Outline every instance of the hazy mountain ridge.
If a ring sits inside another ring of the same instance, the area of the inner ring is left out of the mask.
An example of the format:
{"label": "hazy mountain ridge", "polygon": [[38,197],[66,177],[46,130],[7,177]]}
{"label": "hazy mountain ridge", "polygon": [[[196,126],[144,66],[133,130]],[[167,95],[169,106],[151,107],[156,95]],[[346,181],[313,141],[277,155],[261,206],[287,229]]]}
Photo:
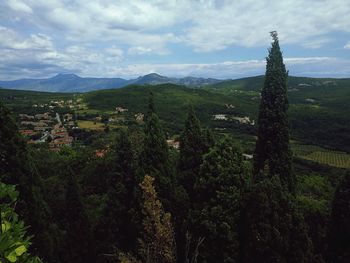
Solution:
{"label": "hazy mountain ridge", "polygon": [[8,81],[0,81],[0,87],[11,89],[57,92],[85,92],[89,91],[124,87],[131,84],[146,85],[153,85],[169,83],[174,84],[184,85],[192,87],[197,87],[215,84],[221,82],[221,80],[210,78],[199,78],[193,77],[175,78],[171,78],[154,73],[146,75],[133,79],[128,80],[121,78],[83,78],[73,74],[59,74],[51,78],[43,79],[23,79]]}

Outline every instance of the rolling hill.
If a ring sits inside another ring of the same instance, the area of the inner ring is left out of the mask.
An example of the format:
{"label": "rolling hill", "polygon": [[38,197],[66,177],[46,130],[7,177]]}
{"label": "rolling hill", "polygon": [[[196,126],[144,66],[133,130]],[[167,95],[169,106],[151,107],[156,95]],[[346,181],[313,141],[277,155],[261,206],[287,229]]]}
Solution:
{"label": "rolling hill", "polygon": [[[184,86],[167,84],[151,86],[139,86],[135,85],[116,90],[110,90],[96,91],[83,94],[83,98],[91,109],[111,111],[117,106],[128,108],[133,113],[146,111],[147,99],[150,90],[154,93],[157,108],[161,118],[171,130],[179,131],[182,127],[186,113],[186,109],[189,104],[193,105],[199,118],[204,125],[215,129],[224,129],[229,132],[243,133],[253,135],[255,131],[255,127],[244,125],[237,125],[232,122],[222,121],[213,121],[212,114],[226,114],[234,116],[247,116],[253,120],[257,120],[259,101],[259,91],[263,84],[263,77],[259,76],[251,78],[224,82],[201,89],[190,89]],[[288,95],[290,102],[289,113],[293,139],[306,143],[319,145],[334,149],[350,152],[350,107],[348,102],[350,98],[350,79],[337,80],[329,79],[315,79],[290,77]]]}
{"label": "rolling hill", "polygon": [[198,87],[217,83],[221,80],[214,79],[196,78],[192,77],[178,78],[171,78],[159,75],[155,73],[153,73],[134,79],[127,80],[122,78],[83,78],[73,74],[59,74],[51,78],[43,79],[24,79],[9,81],[0,81],[0,87],[11,89],[56,92],[85,92],[95,90],[118,88],[124,87],[131,84],[146,85],[155,85],[159,84],[170,83],[190,86],[191,87]]}
{"label": "rolling hill", "polygon": [[[220,121],[213,121],[213,114],[226,114],[239,117],[248,116],[252,120],[257,120],[258,110],[260,98],[259,94],[264,81],[263,76],[219,82],[202,88],[191,89],[185,86],[171,84],[149,85],[131,85],[125,88],[101,90],[84,93],[80,95],[91,110],[111,112],[118,106],[128,108],[130,113],[146,112],[148,93],[153,91],[158,112],[168,132],[177,133],[182,129],[188,105],[193,105],[203,125],[226,132],[251,136],[255,134],[257,126],[240,125],[234,122]],[[332,149],[350,152],[350,79],[328,79],[289,77],[288,96],[290,103],[289,112],[292,138],[302,143],[318,145]],[[68,97],[73,94],[31,92],[0,89],[0,98],[6,99],[5,103],[12,106],[19,105],[23,106],[45,98],[53,97],[57,98],[61,96]],[[138,84],[150,83],[155,84],[164,80],[162,76],[151,75],[147,78],[138,78]]]}
{"label": "rolling hill", "polygon": [[[296,77],[290,76],[288,79],[288,98],[290,103],[289,112],[293,138],[313,144],[324,145],[332,148],[339,149],[350,152],[350,86],[350,78],[341,79],[327,78],[316,78]],[[264,76],[257,76],[242,79],[226,81],[205,87],[206,90],[219,93],[231,97],[239,97],[243,100],[249,99],[257,102],[255,109],[257,109],[259,100],[259,92],[263,86],[264,80]]]}

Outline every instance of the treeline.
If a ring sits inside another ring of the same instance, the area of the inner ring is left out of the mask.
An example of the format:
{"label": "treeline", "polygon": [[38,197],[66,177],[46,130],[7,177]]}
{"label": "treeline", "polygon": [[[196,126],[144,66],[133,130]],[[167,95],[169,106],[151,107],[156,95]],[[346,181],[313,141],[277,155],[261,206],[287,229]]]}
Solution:
{"label": "treeline", "polygon": [[[202,128],[193,110],[190,106],[184,128],[181,134],[179,151],[169,148],[155,108],[152,93],[149,98],[148,108],[143,129],[131,127],[127,130],[121,130],[117,137],[97,153],[95,148],[64,148],[56,153],[44,148],[38,149],[27,148],[6,108],[0,104],[0,159],[1,199],[9,185],[16,185],[19,194],[18,201],[7,201],[7,209],[16,211],[28,226],[28,235],[32,236],[29,252],[50,263],[127,262],[161,263],[234,262],[350,262],[350,174],[346,175],[339,185],[334,196],[330,215],[325,217],[305,218],[304,210],[300,209],[296,196],[298,181],[292,166],[292,155],[289,144],[288,103],[286,92],[287,75],[278,41],[277,34],[272,32],[273,41],[267,60],[265,80],[259,112],[259,128],[253,164],[244,160],[241,150],[229,136],[215,139],[210,130]],[[9,242],[10,237],[4,238],[2,227],[0,242],[0,262],[11,262],[8,250],[4,250],[1,242]],[[27,238],[16,257],[17,262],[27,262],[29,242]],[[1,209],[2,223],[6,216]],[[8,216],[6,222],[14,224]],[[321,230],[313,227],[321,225]]]}

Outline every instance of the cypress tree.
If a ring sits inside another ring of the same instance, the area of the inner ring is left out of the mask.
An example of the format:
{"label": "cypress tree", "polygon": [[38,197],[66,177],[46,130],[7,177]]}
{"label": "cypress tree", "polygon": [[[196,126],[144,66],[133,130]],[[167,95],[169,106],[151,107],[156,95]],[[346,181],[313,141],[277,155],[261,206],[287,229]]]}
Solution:
{"label": "cypress tree", "polygon": [[203,155],[206,149],[206,143],[205,138],[202,132],[199,121],[195,114],[192,106],[190,106],[185,124],[185,128],[181,135],[180,140],[180,151],[178,169],[180,173],[181,180],[180,181],[181,184],[185,189],[191,198],[193,195],[193,188],[196,177],[199,173],[200,166],[202,163]]}
{"label": "cypress tree", "polygon": [[80,263],[91,262],[95,262],[94,253],[94,246],[92,245],[92,241],[91,228],[84,205],[82,200],[80,188],[78,184],[77,180],[72,173],[68,176],[67,184],[66,199],[66,206],[67,238],[67,253],[69,258],[69,262]]}
{"label": "cypress tree", "polygon": [[150,93],[149,103],[148,108],[148,112],[146,116],[145,127],[144,131],[145,135],[144,142],[144,146],[142,156],[142,166],[145,173],[150,174],[158,171],[164,174],[167,172],[168,156],[168,148],[164,132],[161,126],[159,118],[155,111],[154,103],[153,98],[153,93]]}
{"label": "cypress tree", "polygon": [[18,128],[14,121],[8,108],[6,107],[0,102],[0,173],[2,181],[8,184],[19,184],[22,177],[26,172],[24,169],[24,165],[26,164],[27,154],[25,141],[21,137],[18,132]]}
{"label": "cypress tree", "polygon": [[291,170],[292,155],[289,143],[289,125],[287,111],[288,107],[287,92],[287,81],[288,73],[283,62],[282,51],[281,53],[277,32],[273,31],[271,35],[273,39],[272,46],[269,50],[267,60],[264,86],[261,93],[261,98],[258,121],[258,136],[254,156],[254,175],[258,176],[261,171],[267,166],[268,172],[271,176],[280,176],[282,184],[287,189],[293,192],[295,189],[295,178]]}
{"label": "cypress tree", "polygon": [[337,262],[341,263],[350,262],[350,172],[347,172],[344,178],[337,188],[334,198],[332,206],[331,218],[329,226],[329,232],[330,262]]}
{"label": "cypress tree", "polygon": [[115,253],[116,247],[123,251],[133,252],[136,248],[137,232],[138,229],[136,220],[138,220],[137,213],[136,189],[137,185],[135,171],[135,166],[132,146],[127,133],[123,130],[122,130],[115,146],[115,151],[113,159],[112,159],[115,164],[114,172],[109,181],[109,190],[108,190],[106,206],[103,213],[96,230],[96,237],[102,245],[101,244],[98,253],[109,254]]}
{"label": "cypress tree", "polygon": [[188,110],[187,118],[185,122],[185,126],[180,138],[180,146],[178,166],[177,168],[178,172],[178,181],[179,185],[178,189],[183,193],[182,198],[178,198],[177,208],[174,212],[176,223],[176,232],[178,255],[178,259],[181,263],[186,260],[182,257],[186,257],[186,246],[189,246],[186,236],[192,229],[188,229],[189,211],[194,201],[195,194],[194,187],[196,179],[199,174],[200,166],[203,161],[203,156],[209,149],[212,142],[212,137],[208,129],[204,134],[201,128],[200,123],[195,114],[193,107],[191,105]]}
{"label": "cypress tree", "polygon": [[155,111],[154,101],[153,97],[153,93],[150,94],[148,109],[145,122],[144,135],[143,149],[141,155],[141,164],[142,174],[148,174],[153,176],[156,178],[157,186],[157,190],[162,198],[170,199],[172,180],[169,167],[168,145],[167,144],[165,135],[163,130],[161,126],[159,118]]}
{"label": "cypress tree", "polygon": [[242,222],[241,257],[241,262],[260,262],[264,263],[279,262],[293,263],[302,262],[312,262],[313,258],[311,241],[308,236],[307,229],[302,216],[298,212],[294,204],[293,197],[282,188],[279,177],[265,178],[261,176],[258,181],[253,186],[251,192],[246,195],[244,205]]}

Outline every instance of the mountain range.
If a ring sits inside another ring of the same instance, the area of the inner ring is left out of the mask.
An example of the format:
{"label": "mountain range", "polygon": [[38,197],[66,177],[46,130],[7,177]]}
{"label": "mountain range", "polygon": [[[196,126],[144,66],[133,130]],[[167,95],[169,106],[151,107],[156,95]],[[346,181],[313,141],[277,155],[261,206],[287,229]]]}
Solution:
{"label": "mountain range", "polygon": [[215,84],[221,82],[221,80],[210,78],[198,78],[194,77],[174,78],[158,75],[160,74],[152,73],[147,75],[141,76],[135,79],[111,78],[84,78],[74,74],[59,74],[51,78],[41,79],[23,79],[7,81],[0,81],[0,87],[10,89],[56,92],[88,92],[88,91],[105,89],[118,88],[124,87],[132,84],[139,85],[153,85],[169,83],[174,84],[183,85],[191,87],[200,87]]}

